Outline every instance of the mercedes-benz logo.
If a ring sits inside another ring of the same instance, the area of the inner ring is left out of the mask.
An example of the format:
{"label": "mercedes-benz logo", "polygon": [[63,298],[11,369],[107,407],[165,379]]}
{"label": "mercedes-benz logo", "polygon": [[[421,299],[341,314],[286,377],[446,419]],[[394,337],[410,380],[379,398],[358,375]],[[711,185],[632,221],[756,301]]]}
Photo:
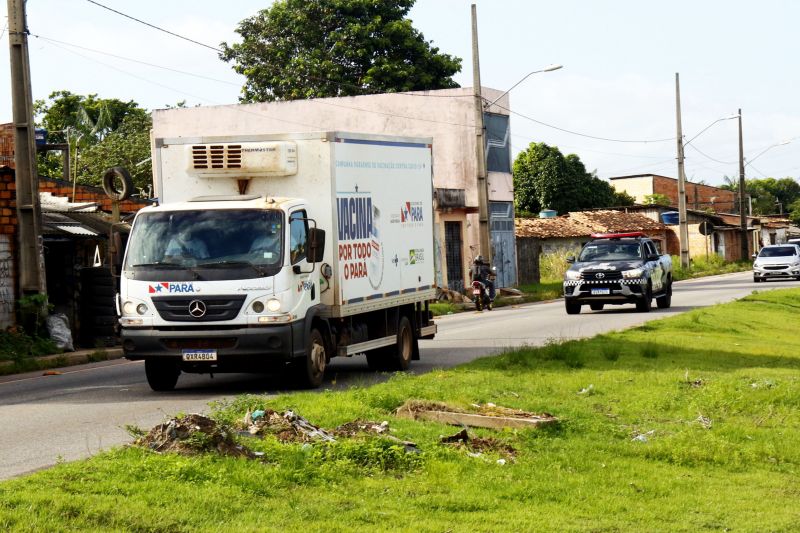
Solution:
{"label": "mercedes-benz logo", "polygon": [[605,274],[601,272],[596,274],[596,278],[601,279],[603,279],[605,276]]}
{"label": "mercedes-benz logo", "polygon": [[206,313],[206,306],[203,301],[198,300],[194,300],[189,303],[188,311],[190,315],[195,318],[202,318]]}

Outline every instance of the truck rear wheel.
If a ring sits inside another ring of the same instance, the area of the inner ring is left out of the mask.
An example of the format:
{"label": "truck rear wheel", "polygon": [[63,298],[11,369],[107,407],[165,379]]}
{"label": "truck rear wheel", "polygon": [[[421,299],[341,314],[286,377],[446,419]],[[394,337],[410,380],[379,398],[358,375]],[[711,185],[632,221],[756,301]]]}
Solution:
{"label": "truck rear wheel", "polygon": [[153,391],[170,391],[174,390],[180,374],[180,370],[174,361],[155,358],[145,359],[145,372],[148,384]]}
{"label": "truck rear wheel", "polygon": [[396,340],[396,344],[387,347],[370,351],[366,353],[368,365],[371,370],[403,371],[408,369],[416,348],[417,339],[416,339],[410,322],[408,318],[404,316],[399,320]]}
{"label": "truck rear wheel", "polygon": [[318,388],[322,384],[324,377],[324,373],[327,363],[327,354],[326,345],[322,334],[318,329],[313,328],[310,333],[306,350],[306,356],[296,362],[296,374],[300,386],[306,388]]}
{"label": "truck rear wheel", "polygon": [[661,297],[656,299],[656,301],[658,308],[665,309],[669,308],[671,306],[672,286],[672,280],[668,280],[664,295]]}

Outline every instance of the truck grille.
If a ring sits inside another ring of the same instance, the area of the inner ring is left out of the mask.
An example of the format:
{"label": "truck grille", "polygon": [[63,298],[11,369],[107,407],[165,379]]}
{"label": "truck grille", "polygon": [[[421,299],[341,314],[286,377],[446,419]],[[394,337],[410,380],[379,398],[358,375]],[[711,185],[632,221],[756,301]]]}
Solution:
{"label": "truck grille", "polygon": [[585,272],[581,273],[581,279],[594,281],[595,280],[617,280],[622,279],[622,273],[619,271],[609,271],[605,272]]}
{"label": "truck grille", "polygon": [[[189,322],[223,321],[234,319],[238,314],[245,299],[244,295],[239,296],[225,296],[191,297],[181,296],[177,297],[165,296],[152,298],[153,303],[161,318],[168,321]],[[199,310],[203,310],[202,315]]]}

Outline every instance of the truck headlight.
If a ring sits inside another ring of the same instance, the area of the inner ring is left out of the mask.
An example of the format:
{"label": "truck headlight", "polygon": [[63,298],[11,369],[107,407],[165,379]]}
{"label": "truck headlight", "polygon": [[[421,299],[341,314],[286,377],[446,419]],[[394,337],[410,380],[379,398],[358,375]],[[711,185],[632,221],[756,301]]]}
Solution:
{"label": "truck headlight", "polygon": [[267,301],[267,308],[269,311],[274,313],[280,311],[281,307],[281,301],[275,298],[273,298]]}
{"label": "truck headlight", "polygon": [[565,273],[565,280],[579,280],[581,275],[579,271],[573,270],[567,270]]}
{"label": "truck headlight", "polygon": [[147,305],[143,303],[140,303],[137,307],[136,305],[136,310],[139,315],[143,315],[147,313],[148,309]]}
{"label": "truck headlight", "polygon": [[254,313],[259,314],[263,312],[265,307],[263,302],[257,300],[253,302],[251,307]]}
{"label": "truck headlight", "polygon": [[640,278],[644,276],[644,269],[640,268],[622,271],[623,278],[629,279]]}

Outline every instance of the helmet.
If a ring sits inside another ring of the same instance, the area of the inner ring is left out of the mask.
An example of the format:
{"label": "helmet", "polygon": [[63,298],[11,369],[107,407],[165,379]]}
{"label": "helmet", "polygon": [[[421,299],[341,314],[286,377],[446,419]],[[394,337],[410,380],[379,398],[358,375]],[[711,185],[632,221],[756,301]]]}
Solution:
{"label": "helmet", "polygon": [[481,263],[483,262],[483,258],[482,255],[477,255],[474,260],[475,263]]}

